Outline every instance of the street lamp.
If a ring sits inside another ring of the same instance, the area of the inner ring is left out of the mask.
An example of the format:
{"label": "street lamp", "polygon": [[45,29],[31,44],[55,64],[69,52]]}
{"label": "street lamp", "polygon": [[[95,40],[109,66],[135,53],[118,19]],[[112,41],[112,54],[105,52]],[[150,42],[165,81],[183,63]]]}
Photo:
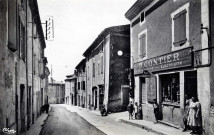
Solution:
{"label": "street lamp", "polygon": [[124,53],[120,50],[117,52],[118,56],[122,56],[123,54]]}

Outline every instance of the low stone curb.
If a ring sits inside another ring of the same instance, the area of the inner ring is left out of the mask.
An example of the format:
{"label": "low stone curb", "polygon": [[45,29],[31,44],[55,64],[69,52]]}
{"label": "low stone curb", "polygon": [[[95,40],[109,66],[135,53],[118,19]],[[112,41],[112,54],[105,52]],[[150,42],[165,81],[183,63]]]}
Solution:
{"label": "low stone curb", "polygon": [[169,135],[160,131],[155,130],[147,126],[136,123],[133,123],[133,122],[121,119],[120,118],[120,122],[134,126],[139,128],[146,129],[144,130],[150,131],[156,133],[160,135]]}

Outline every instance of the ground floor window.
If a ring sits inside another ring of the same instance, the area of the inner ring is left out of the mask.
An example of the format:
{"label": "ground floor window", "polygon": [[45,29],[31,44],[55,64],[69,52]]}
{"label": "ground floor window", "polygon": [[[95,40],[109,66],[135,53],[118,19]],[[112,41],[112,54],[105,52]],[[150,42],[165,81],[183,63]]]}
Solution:
{"label": "ground floor window", "polygon": [[180,90],[179,83],[180,85],[179,73],[174,73],[172,74],[161,75],[160,77],[161,81],[161,83],[162,97],[163,101],[168,102],[175,103],[175,102],[179,103],[180,101]]}

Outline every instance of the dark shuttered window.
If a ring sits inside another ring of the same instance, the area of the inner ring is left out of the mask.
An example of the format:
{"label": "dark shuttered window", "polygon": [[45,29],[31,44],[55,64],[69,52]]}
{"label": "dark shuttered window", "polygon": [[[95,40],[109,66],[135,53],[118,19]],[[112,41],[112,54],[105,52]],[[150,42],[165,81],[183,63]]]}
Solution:
{"label": "dark shuttered window", "polygon": [[103,74],[103,69],[104,65],[103,60],[103,56],[101,56],[101,74]]}
{"label": "dark shuttered window", "polygon": [[93,63],[93,77],[95,77],[95,63]]}
{"label": "dark shuttered window", "polygon": [[80,82],[78,82],[78,90],[80,90]]}
{"label": "dark shuttered window", "polygon": [[142,21],[140,22],[143,22],[145,17],[143,16],[145,15],[143,11],[141,14],[140,20]]}
{"label": "dark shuttered window", "polygon": [[139,54],[141,57],[145,57],[146,53],[146,34],[142,34],[139,38]]}
{"label": "dark shuttered window", "polygon": [[178,47],[181,46],[186,43],[187,40],[186,35],[186,15],[187,11],[185,10],[183,10],[183,11],[175,15],[173,19],[174,21],[174,46]]}
{"label": "dark shuttered window", "polygon": [[17,3],[16,0],[10,0],[10,2],[8,2],[8,46],[11,50],[16,51],[18,50],[17,43],[17,38],[16,40],[17,36],[16,38],[17,32],[16,34],[17,28],[16,30],[17,26],[17,5],[16,7]]}

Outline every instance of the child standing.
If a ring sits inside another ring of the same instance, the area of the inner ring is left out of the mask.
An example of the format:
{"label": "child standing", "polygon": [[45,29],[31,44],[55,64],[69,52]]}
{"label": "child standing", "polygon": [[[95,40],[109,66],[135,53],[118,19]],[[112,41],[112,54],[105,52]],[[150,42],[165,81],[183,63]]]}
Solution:
{"label": "child standing", "polygon": [[159,109],[158,104],[155,98],[154,100],[154,104],[153,105],[155,117],[155,123],[158,123],[158,117]]}
{"label": "child standing", "polygon": [[134,107],[135,119],[138,119],[137,114],[138,116],[138,105],[136,101]]}

